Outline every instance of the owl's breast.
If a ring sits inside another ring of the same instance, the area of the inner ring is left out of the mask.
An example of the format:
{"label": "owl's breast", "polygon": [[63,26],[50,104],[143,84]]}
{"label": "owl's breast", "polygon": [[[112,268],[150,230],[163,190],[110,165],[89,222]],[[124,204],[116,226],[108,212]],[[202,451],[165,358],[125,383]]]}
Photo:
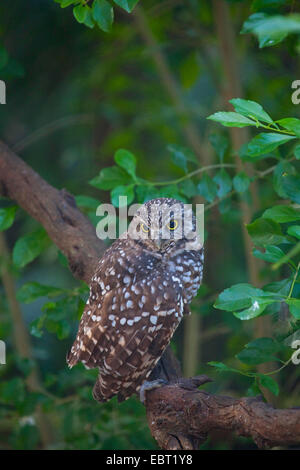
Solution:
{"label": "owl's breast", "polygon": [[180,282],[183,291],[184,303],[189,303],[192,299],[196,295],[201,283],[203,271],[203,250],[200,251],[186,250],[175,256],[170,259],[168,263],[170,271],[173,273],[173,277],[177,278]]}

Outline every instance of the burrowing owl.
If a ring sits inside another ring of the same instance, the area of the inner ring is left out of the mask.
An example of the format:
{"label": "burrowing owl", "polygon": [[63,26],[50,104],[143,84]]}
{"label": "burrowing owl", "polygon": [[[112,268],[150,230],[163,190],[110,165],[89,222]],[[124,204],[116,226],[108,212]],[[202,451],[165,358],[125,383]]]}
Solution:
{"label": "burrowing owl", "polygon": [[204,253],[202,244],[196,231],[196,220],[191,208],[174,199],[161,198],[151,200],[140,207],[133,218],[126,232],[108,248],[101,260],[91,282],[90,293],[79,327],[76,339],[67,358],[70,368],[80,361],[88,368],[99,368],[99,376],[93,390],[94,397],[99,401],[106,401],[117,395],[120,402],[138,391],[151,372],[167,346],[183,315],[190,313],[188,305],[197,292],[202,278]]}

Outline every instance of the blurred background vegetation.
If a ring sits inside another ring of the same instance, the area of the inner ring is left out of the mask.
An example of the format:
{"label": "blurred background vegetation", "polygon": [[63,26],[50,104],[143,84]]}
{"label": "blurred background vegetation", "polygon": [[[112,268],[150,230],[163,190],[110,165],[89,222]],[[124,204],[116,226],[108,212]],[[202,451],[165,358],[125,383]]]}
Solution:
{"label": "blurred background vegetation", "polygon": [[[255,180],[247,190],[247,184],[256,172],[268,169],[275,162],[265,158],[249,158],[240,149],[256,131],[234,128],[227,129],[205,118],[217,111],[233,109],[228,102],[230,98],[246,98],[260,103],[273,118],[299,117],[299,108],[291,102],[291,83],[299,77],[300,37],[296,34],[275,36],[275,47],[260,47],[256,35],[240,33],[244,23],[253,14],[286,16],[300,11],[298,2],[279,0],[232,1],[218,0],[142,0],[131,14],[114,4],[115,19],[110,32],[103,32],[99,27],[89,28],[75,20],[71,6],[64,9],[51,0],[15,0],[0,4],[0,77],[7,85],[7,104],[1,107],[0,122],[1,138],[45,179],[57,188],[65,188],[76,196],[78,204],[96,223],[95,210],[97,202],[110,202],[110,192],[88,184],[104,168],[114,164],[113,156],[119,148],[129,149],[136,157],[138,176],[152,182],[175,181],[183,176],[186,163],[190,171],[212,165],[231,164],[224,178],[217,168],[208,171],[200,181],[196,178],[192,184],[159,186],[155,195],[163,194],[206,203],[205,221],[206,237],[204,282],[193,304],[193,315],[185,319],[175,334],[172,344],[187,376],[205,372],[216,380],[205,388],[211,392],[239,396],[258,393],[251,377],[231,372],[219,374],[207,362],[220,361],[243,372],[257,370],[262,374],[279,368],[271,361],[260,364],[241,363],[235,356],[254,338],[283,336],[296,327],[284,309],[276,309],[257,319],[242,322],[231,313],[212,307],[219,293],[233,284],[249,283],[258,288],[289,276],[287,265],[275,270],[252,254],[253,244],[244,226],[283,199],[274,190],[272,177]],[[107,404],[97,404],[90,395],[96,373],[79,366],[70,371],[65,364],[65,355],[74,338],[88,288],[72,278],[63,256],[44,234],[36,221],[19,209],[13,226],[0,234],[1,277],[0,282],[0,336],[7,344],[7,365],[0,365],[0,449],[155,449],[156,445],[148,430],[143,407],[135,397],[119,405],[115,399]],[[290,364],[274,376],[281,389],[277,396],[271,393],[272,385],[263,390],[267,400],[279,407],[299,406],[299,367]],[[254,448],[251,440],[215,434],[202,448],[219,449]],[[239,172],[247,173],[246,185],[238,196],[222,199],[232,189],[232,177]],[[1,208],[12,208],[10,201],[0,199]],[[137,193],[136,199],[143,202],[148,195]],[[277,153],[267,157],[280,159],[285,155]],[[31,246],[26,237],[35,233]]]}

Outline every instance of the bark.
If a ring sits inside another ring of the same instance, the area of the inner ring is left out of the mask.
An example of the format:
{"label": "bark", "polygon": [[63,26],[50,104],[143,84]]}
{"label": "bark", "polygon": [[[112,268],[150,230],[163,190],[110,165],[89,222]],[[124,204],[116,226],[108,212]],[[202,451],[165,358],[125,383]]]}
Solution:
{"label": "bark", "polygon": [[210,380],[205,376],[199,376],[191,379],[182,379],[178,382],[148,392],[146,397],[147,415],[149,425],[152,434],[157,441],[159,446],[164,449],[194,449],[187,446],[192,442],[204,442],[211,431],[222,431],[228,434],[233,432],[240,436],[251,437],[260,449],[277,446],[300,445],[300,409],[276,409],[263,401],[261,397],[249,397],[237,399],[225,396],[213,395],[206,392],[197,390],[198,386]]}
{"label": "bark", "polygon": [[[182,379],[178,362],[169,347],[151,375],[151,379],[162,378],[172,383],[147,393],[146,402],[146,409],[150,429],[159,446],[165,449],[197,449],[201,443],[212,430],[219,429],[245,436],[251,436],[259,447],[266,446],[300,444],[300,409],[276,410],[259,399],[247,398],[236,399],[228,397],[216,396],[197,390],[198,386],[210,380],[206,376],[190,379]],[[97,238],[94,227],[76,206],[74,198],[67,191],[55,189],[44,180],[4,144],[0,142],[0,195],[6,196],[16,201],[22,208],[43,225],[52,240],[67,257],[73,274],[76,278],[89,282],[101,255],[105,248],[104,243]]]}

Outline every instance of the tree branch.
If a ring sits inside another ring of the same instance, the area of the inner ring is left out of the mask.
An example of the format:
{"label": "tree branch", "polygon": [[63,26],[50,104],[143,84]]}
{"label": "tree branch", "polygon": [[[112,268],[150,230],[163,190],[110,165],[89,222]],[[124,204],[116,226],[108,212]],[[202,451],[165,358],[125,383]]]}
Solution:
{"label": "tree branch", "polygon": [[[186,449],[186,439],[202,442],[206,440],[208,434],[212,431],[220,430],[229,433],[234,432],[240,436],[251,437],[259,448],[279,446],[295,445],[300,443],[300,409],[275,409],[270,405],[266,403],[259,397],[250,397],[235,399],[230,397],[210,394],[206,392],[197,390],[198,386],[210,380],[207,376],[201,376],[190,379],[182,379],[178,382],[147,392],[146,402],[148,423],[152,434],[157,441],[159,446],[164,449]],[[180,436],[180,441],[176,439],[174,435]]]}
{"label": "tree branch", "polygon": [[68,259],[71,271],[76,278],[89,282],[96,268],[97,263],[105,248],[104,244],[97,236],[93,226],[77,207],[73,196],[63,189],[58,190],[50,185],[44,180],[22,160],[13,153],[4,143],[0,142],[0,194],[16,201],[22,208],[43,225],[52,240]]}

